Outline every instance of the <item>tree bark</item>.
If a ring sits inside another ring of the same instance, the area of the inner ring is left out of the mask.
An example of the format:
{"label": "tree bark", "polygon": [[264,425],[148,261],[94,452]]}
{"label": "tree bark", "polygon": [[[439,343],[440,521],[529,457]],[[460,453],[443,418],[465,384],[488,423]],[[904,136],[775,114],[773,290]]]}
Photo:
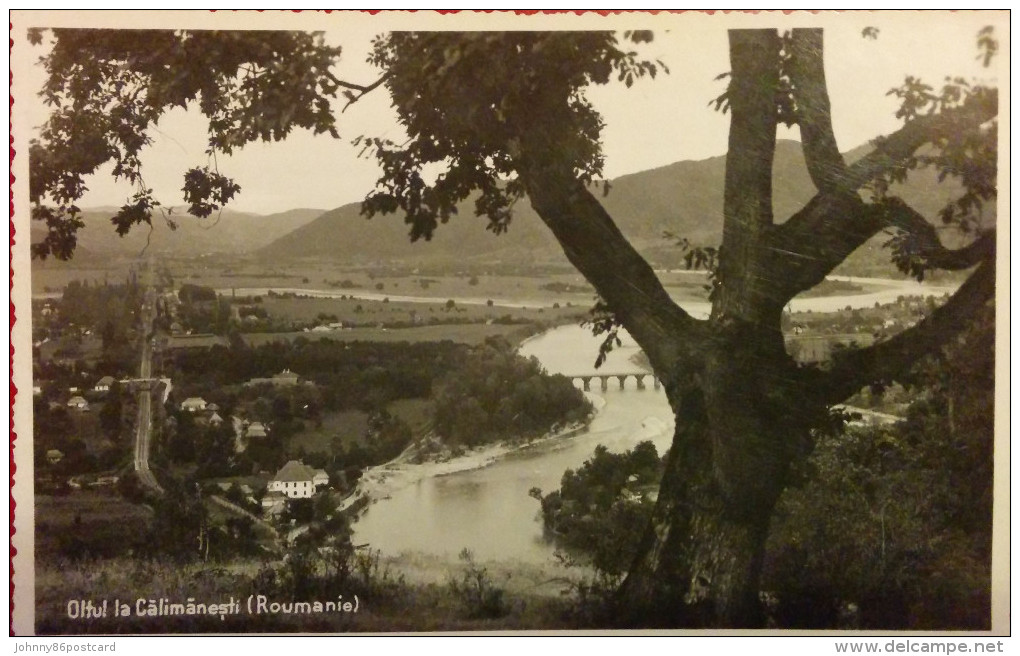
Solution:
{"label": "tree bark", "polygon": [[772,167],[776,142],[777,96],[780,75],[779,64],[780,40],[776,30],[735,30],[730,33],[731,82],[728,91],[732,116],[729,135],[725,177],[723,238],[717,274],[719,288],[713,307],[713,318],[723,318],[759,324],[778,323],[782,307],[768,302],[771,282],[762,274],[763,261],[767,254],[762,248],[762,239],[773,223],[772,192]]}
{"label": "tree bark", "polygon": [[555,152],[554,142],[540,135],[527,135],[522,138],[523,152],[518,168],[533,208],[553,233],[570,262],[581,272],[613,310],[616,317],[647,354],[654,370],[659,372],[670,371],[680,360],[688,366],[697,358],[697,346],[703,322],[695,320],[673,301],[646,260],[634,249],[592,193],[576,179],[571,167],[541,155],[551,150]]}
{"label": "tree bark", "polygon": [[771,331],[748,324],[716,325],[712,338],[702,343],[704,361],[700,371],[675,372],[666,391],[676,417],[676,429],[651,526],[644,536],[637,557],[615,600],[614,613],[623,626],[669,626],[743,628],[761,627],[763,618],[759,600],[759,584],[770,517],[787,481],[790,463],[810,448],[810,428],[826,412],[823,405],[797,402],[807,397],[805,381],[781,345],[772,342]]}

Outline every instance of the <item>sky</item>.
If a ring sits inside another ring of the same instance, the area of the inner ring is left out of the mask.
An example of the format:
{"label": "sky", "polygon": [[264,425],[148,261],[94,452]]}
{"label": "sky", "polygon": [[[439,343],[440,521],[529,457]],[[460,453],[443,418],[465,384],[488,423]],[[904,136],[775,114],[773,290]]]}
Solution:
{"label": "sky", "polygon": [[[25,44],[23,28],[34,26],[98,26],[287,29],[325,30],[327,41],[345,48],[337,73],[342,79],[367,85],[381,74],[364,61],[374,35],[389,29],[654,29],[655,40],[638,51],[647,58],[663,60],[671,74],[639,81],[629,90],[620,83],[591,89],[588,96],[604,116],[605,177],[611,178],[687,159],[698,160],[725,154],[729,117],[709,108],[709,101],[723,92],[725,82],[714,79],[729,68],[726,29],[733,27],[825,27],[825,62],[837,141],[844,151],[897,128],[896,101],[885,93],[914,74],[937,87],[947,74],[996,82],[996,70],[983,68],[977,60],[976,34],[985,25],[996,23],[1004,52],[1008,52],[1008,14],[907,12],[885,12],[726,14],[628,14],[607,18],[595,15],[524,17],[465,14],[446,16],[400,13],[377,16],[344,12],[314,15],[285,12],[209,14],[204,12],[168,13],[99,12],[52,15],[40,12],[13,12],[13,60],[15,105],[12,109],[16,147],[24,145],[44,118],[45,108],[35,95],[44,78],[34,62],[45,50]],[[361,135],[397,138],[401,132],[382,87],[349,108],[338,120],[341,140],[296,131],[286,142],[250,145],[232,157],[218,156],[218,169],[242,185],[242,192],[229,206],[237,210],[266,214],[298,207],[329,209],[365,198],[379,175],[373,160],[359,159],[350,139]],[[193,166],[207,164],[205,123],[197,111],[174,110],[163,118],[153,136],[155,142],[143,159],[145,181],[165,204],[181,204],[182,172]],[[112,180],[107,167],[87,182],[90,190],[79,205],[89,207],[123,204],[135,190]],[[864,27],[878,27],[878,39],[862,38]],[[779,137],[797,139],[798,131],[782,128]],[[1006,70],[1008,54],[996,60]]]}

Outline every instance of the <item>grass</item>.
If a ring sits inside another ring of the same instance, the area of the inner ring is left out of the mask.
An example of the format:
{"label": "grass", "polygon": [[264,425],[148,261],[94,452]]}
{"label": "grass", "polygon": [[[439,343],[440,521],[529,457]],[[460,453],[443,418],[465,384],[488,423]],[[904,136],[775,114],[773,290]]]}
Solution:
{"label": "grass", "polygon": [[391,402],[388,406],[388,411],[408,424],[411,428],[415,435],[419,435],[425,431],[431,423],[431,411],[432,405],[430,401],[423,399],[401,399]]}
{"label": "grass", "polygon": [[53,496],[39,495],[35,496],[35,546],[37,558],[56,558],[63,552],[73,551],[84,558],[89,555],[119,553],[138,545],[145,534],[151,518],[151,512],[148,508],[128,502],[114,492],[77,491],[65,496]]}
{"label": "grass", "polygon": [[[358,444],[364,446],[363,437],[368,428],[368,414],[362,411],[353,410],[340,412],[323,412],[321,425],[308,428],[290,438],[289,446],[293,449],[300,448],[307,452],[313,452],[331,455],[333,439],[339,437],[345,448]],[[390,403],[387,408],[390,413],[407,423],[415,435],[420,435],[426,430],[430,422],[431,412],[431,403],[423,399],[402,399]]]}
{"label": "grass", "polygon": [[[360,442],[368,427],[368,416],[366,412],[355,411],[331,412],[323,413],[321,425],[308,428],[291,437],[289,444],[291,449],[300,448],[307,452],[326,454],[332,454],[332,443],[335,438],[339,437],[345,447],[349,447]],[[312,422],[306,422],[306,426],[310,426]]]}
{"label": "grass", "polygon": [[216,270],[182,269],[174,273],[175,279],[216,288],[233,289],[270,287],[333,290],[339,293],[355,293],[364,292],[415,296],[508,297],[533,300],[575,297],[589,303],[594,293],[556,295],[541,287],[552,281],[581,286],[588,285],[578,273],[571,271],[563,273],[543,273],[539,275],[489,275],[479,272],[475,275],[451,273],[412,273],[405,267],[403,271],[373,272],[366,268],[352,268],[323,263],[319,265],[293,262],[267,274],[260,265],[238,266]]}
{"label": "grass", "polygon": [[[358,594],[359,613],[248,615],[246,607],[247,595],[264,594],[272,601],[287,602],[292,598],[259,573],[268,571],[266,562],[256,559],[238,559],[224,563],[196,563],[180,564],[170,561],[144,561],[127,558],[114,558],[105,560],[45,562],[36,567],[36,631],[40,634],[216,633],[371,632],[546,630],[577,628],[569,619],[570,601],[554,595],[530,593],[526,580],[521,586],[494,569],[492,583],[505,588],[507,615],[494,619],[471,619],[472,614],[448,583],[461,570],[449,569],[446,579],[435,583],[410,583],[395,577],[386,567],[360,570],[341,586],[325,586],[311,599],[349,599]],[[84,620],[67,617],[68,600],[81,599],[127,603],[134,612],[137,599],[163,599],[184,604],[188,598],[205,603],[223,603],[241,599],[241,613],[226,616],[112,617]],[[273,569],[285,579],[286,566],[279,562],[267,564]]]}
{"label": "grass", "polygon": [[[481,301],[490,297],[484,294],[465,292],[461,294],[450,294],[448,298],[439,295],[439,301],[426,303],[396,300],[369,300],[353,298],[329,298],[305,296],[263,296],[261,305],[276,322],[303,324],[314,322],[320,314],[332,316],[349,326],[373,326],[381,324],[414,323],[428,325],[510,319],[515,322],[536,321],[564,315],[573,316],[585,313],[592,303],[590,297],[570,300],[545,297],[534,302],[543,302],[548,307],[509,307],[497,305],[494,299],[492,307]],[[475,303],[456,303],[448,308],[448,299],[474,297],[480,300]],[[503,296],[523,303],[527,300],[511,296]],[[386,293],[373,290],[377,295]],[[560,307],[551,307],[556,302]]]}
{"label": "grass", "polygon": [[32,262],[31,271],[31,285],[33,294],[50,293],[61,293],[67,284],[75,280],[85,280],[101,284],[105,280],[112,282],[123,282],[129,271],[130,263],[126,261],[121,263],[114,263],[107,267],[87,265],[78,265],[73,262],[65,262],[50,258],[44,263],[36,260]]}
{"label": "grass", "polygon": [[359,328],[321,333],[307,332],[248,333],[243,336],[246,343],[251,346],[255,346],[278,341],[292,341],[298,338],[313,340],[325,338],[343,342],[366,341],[391,342],[425,342],[450,341],[472,345],[483,343],[488,337],[501,336],[513,342],[535,331],[534,326],[522,325],[480,324],[441,325],[394,329],[378,328]]}

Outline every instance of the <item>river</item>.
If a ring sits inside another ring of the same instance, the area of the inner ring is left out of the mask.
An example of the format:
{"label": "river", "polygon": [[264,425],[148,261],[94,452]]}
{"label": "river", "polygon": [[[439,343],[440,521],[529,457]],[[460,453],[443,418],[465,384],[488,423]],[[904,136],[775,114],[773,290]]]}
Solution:
{"label": "river", "polygon": [[[829,296],[795,298],[787,308],[792,311],[834,312],[848,307],[855,309],[871,307],[876,303],[887,303],[895,301],[899,296],[941,296],[954,291],[959,285],[934,285],[930,283],[919,283],[913,280],[899,280],[845,276],[829,276],[831,280],[862,285],[863,293]],[[330,290],[291,287],[252,287],[248,288],[224,288],[215,290],[219,295],[254,296],[266,296],[271,292],[279,294],[293,294],[318,298],[336,298],[345,297],[357,300],[403,302],[433,304],[443,304],[449,300],[449,296],[411,295],[397,295],[355,290]],[[546,308],[562,302],[563,298],[556,295],[547,295],[541,297],[521,299],[470,297],[452,297],[458,305],[489,305],[511,308]],[[675,297],[673,298],[692,315],[701,318],[707,316],[710,308],[709,302]],[[702,272],[690,272],[695,276]],[[580,297],[587,302],[588,296]]]}
{"label": "river", "polygon": [[[601,408],[587,431],[573,437],[555,438],[515,452],[481,468],[442,476],[422,478],[372,503],[354,526],[356,542],[369,544],[390,556],[411,552],[452,559],[465,547],[481,559],[542,563],[551,561],[554,548],[543,538],[538,502],[527,494],[533,486],[547,492],[557,488],[565,469],[582,466],[600,443],[617,452],[631,448],[641,440],[652,440],[661,454],[670,446],[674,420],[663,392],[649,385],[639,391],[632,377],[621,391],[615,379],[605,392],[593,380],[593,397]],[[550,373],[579,375],[593,372],[598,340],[579,326],[563,326],[526,341],[519,350],[523,355],[536,357]],[[954,290],[902,281],[865,281],[878,288],[864,294],[796,299],[791,305],[793,310],[827,312],[849,307],[860,308],[896,300],[899,295],[941,295]],[[600,371],[610,373],[636,370],[632,358],[639,349],[625,333],[623,346],[613,351]],[[707,315],[707,303],[684,303],[689,312],[697,316]]]}
{"label": "river", "polygon": [[[673,418],[664,394],[649,383],[644,390],[636,390],[633,377],[622,392],[614,379],[612,389],[592,396],[601,408],[587,431],[575,436],[550,439],[508,454],[489,466],[474,470],[420,480],[371,505],[354,526],[356,543],[367,543],[392,556],[408,550],[453,558],[466,547],[481,559],[513,559],[535,563],[550,560],[554,548],[543,539],[538,502],[527,494],[533,486],[548,492],[558,487],[564,471],[582,464],[600,443],[615,451],[624,451],[643,439],[651,439],[662,452],[668,447],[672,436]],[[551,373],[583,373],[592,370],[598,344],[586,329],[567,325],[530,340],[521,347],[522,354],[537,357]],[[634,371],[636,366],[628,360],[638,349],[628,338],[623,348],[613,352],[602,370],[609,371]]]}

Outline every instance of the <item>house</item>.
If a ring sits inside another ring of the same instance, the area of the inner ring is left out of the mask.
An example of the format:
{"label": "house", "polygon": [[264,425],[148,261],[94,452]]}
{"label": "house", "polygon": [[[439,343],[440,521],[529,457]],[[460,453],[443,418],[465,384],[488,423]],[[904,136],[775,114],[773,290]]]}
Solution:
{"label": "house", "polygon": [[262,422],[253,422],[246,428],[246,437],[251,438],[263,438],[267,436],[267,428]]}
{"label": "house", "polygon": [[47,461],[51,464],[57,464],[63,459],[64,455],[60,450],[56,449],[51,449],[46,452],[46,457]]}
{"label": "house", "polygon": [[84,412],[88,410],[88,403],[83,397],[79,395],[75,395],[68,400],[67,405],[70,408],[76,409]]}
{"label": "house", "polygon": [[200,397],[190,397],[181,402],[181,409],[192,413],[204,411],[207,405],[204,399]]}
{"label": "house", "polygon": [[104,376],[98,381],[94,387],[94,392],[109,392],[115,380],[112,376]]}
{"label": "house", "polygon": [[328,476],[321,470],[316,470],[305,465],[300,461],[292,460],[282,467],[269,483],[267,489],[269,493],[278,492],[291,499],[300,498],[308,498],[313,495],[317,488],[328,483]]}
{"label": "house", "polygon": [[214,426],[218,426],[222,425],[223,421],[224,421],[220,415],[214,411],[210,416],[208,420],[209,425]]}
{"label": "house", "polygon": [[292,372],[288,369],[286,369],[279,374],[275,374],[272,378],[274,385],[289,386],[296,385],[299,381],[300,377],[296,373]]}

